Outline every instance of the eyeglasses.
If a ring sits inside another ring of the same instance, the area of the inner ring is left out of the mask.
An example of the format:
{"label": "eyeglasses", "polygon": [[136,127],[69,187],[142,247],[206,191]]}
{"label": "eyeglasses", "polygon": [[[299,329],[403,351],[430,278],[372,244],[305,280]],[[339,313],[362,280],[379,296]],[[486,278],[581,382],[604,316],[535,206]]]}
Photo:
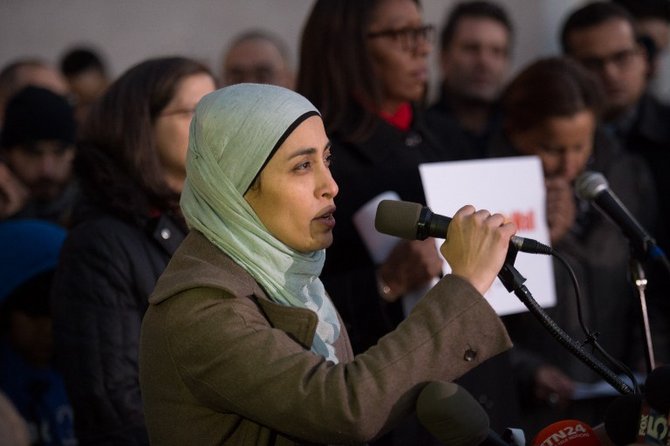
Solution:
{"label": "eyeglasses", "polygon": [[628,48],[604,57],[587,57],[579,58],[579,61],[588,69],[599,72],[603,70],[608,64],[612,64],[617,68],[623,70],[630,67],[635,57],[640,54],[640,50],[637,48]]}
{"label": "eyeglasses", "polygon": [[372,39],[382,37],[390,38],[395,41],[399,41],[403,51],[414,52],[417,50],[420,42],[433,43],[435,36],[435,27],[432,25],[425,25],[420,27],[410,27],[395,29],[382,30],[368,33],[366,37]]}

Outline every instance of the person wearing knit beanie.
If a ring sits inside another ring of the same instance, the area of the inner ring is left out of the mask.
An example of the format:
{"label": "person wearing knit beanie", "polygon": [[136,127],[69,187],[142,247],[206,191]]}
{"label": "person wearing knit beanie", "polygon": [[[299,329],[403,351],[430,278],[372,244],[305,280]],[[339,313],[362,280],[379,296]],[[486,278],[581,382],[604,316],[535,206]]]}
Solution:
{"label": "person wearing knit beanie", "polygon": [[14,216],[23,217],[41,218],[63,223],[63,214],[68,214],[77,194],[73,181],[72,166],[75,153],[75,133],[76,129],[73,109],[66,98],[42,87],[28,86],[11,98],[6,107],[4,126],[0,135],[0,219]]}

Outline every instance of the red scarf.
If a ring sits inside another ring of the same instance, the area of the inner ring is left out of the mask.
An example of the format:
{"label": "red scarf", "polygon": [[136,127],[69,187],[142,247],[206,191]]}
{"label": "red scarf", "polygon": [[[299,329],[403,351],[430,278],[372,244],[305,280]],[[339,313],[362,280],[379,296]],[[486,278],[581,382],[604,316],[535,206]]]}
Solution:
{"label": "red scarf", "polygon": [[413,111],[409,101],[400,105],[393,114],[391,114],[381,111],[379,113],[380,117],[396,128],[404,132],[409,130],[412,122],[413,116]]}

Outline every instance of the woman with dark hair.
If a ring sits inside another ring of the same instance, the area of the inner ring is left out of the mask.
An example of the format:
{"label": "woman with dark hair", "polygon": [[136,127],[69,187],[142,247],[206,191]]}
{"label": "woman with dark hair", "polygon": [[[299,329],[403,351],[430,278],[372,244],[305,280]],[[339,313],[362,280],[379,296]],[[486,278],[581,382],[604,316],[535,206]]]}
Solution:
{"label": "woman with dark hair", "polygon": [[[186,182],[181,200],[182,211],[191,229],[157,283],[141,327],[140,376],[148,430],[153,445],[259,445],[358,444],[368,442],[399,423],[417,408],[419,395],[432,392],[429,382],[453,379],[510,346],[501,321],[483,297],[502,265],[515,224],[503,224],[504,216],[466,206],[457,212],[449,229],[448,241],[439,248],[454,270],[430,290],[403,324],[362,355],[353,355],[346,330],[319,277],[336,222],[335,200],[340,190],[330,173],[331,145],[317,109],[301,95],[282,87],[254,84],[236,84],[207,95],[199,102],[191,126]],[[426,405],[428,422],[443,415],[442,409]],[[466,438],[482,438],[479,428],[461,431]]]}
{"label": "woman with dark hair", "polygon": [[[617,227],[588,203],[577,198],[574,187],[575,179],[585,170],[600,171],[608,180],[611,188],[641,222],[649,223],[653,215],[653,188],[645,161],[623,151],[598,125],[603,101],[602,88],[595,77],[577,63],[567,58],[547,58],[531,63],[512,80],[502,95],[504,133],[492,149],[492,156],[535,155],[541,159],[545,177],[547,222],[553,247],[565,256],[576,273],[582,295],[581,304],[586,327],[599,333],[598,341],[608,353],[632,367],[641,365],[642,357],[641,343],[629,341],[638,338],[636,298],[628,278],[629,245]],[[576,381],[592,382],[600,378],[559,344],[527,313],[504,317],[519,352],[515,366],[524,404],[525,428],[532,431],[560,419],[577,418],[591,424],[602,421],[607,402],[590,400],[572,401]],[[555,266],[557,305],[547,310],[562,327],[580,341],[586,336],[579,324],[573,287],[565,267],[557,262]]]}
{"label": "woman with dark hair", "polygon": [[[414,0],[317,0],[303,30],[297,91],[311,100],[322,113],[325,126],[333,145],[334,161],[331,172],[342,188],[337,201],[339,219],[333,244],[329,249],[323,273],[324,283],[349,330],[354,352],[364,351],[397,326],[407,315],[416,301],[441,273],[442,263],[432,238],[421,241],[400,241],[385,252],[368,250],[365,237],[354,219],[377,201],[380,196],[421,203],[426,202],[418,168],[419,164],[465,158],[467,145],[458,139],[461,132],[447,124],[433,127],[424,119],[422,103],[427,87],[429,55],[435,30],[423,21],[419,2]],[[516,423],[514,405],[516,400],[506,357],[497,357],[459,381],[478,399],[484,402],[495,430]]]}
{"label": "woman with dark hair", "polygon": [[148,304],[147,298],[174,251],[184,237],[186,227],[178,205],[185,177],[185,163],[188,140],[188,128],[196,103],[215,88],[215,81],[208,68],[199,62],[178,56],[144,61],[125,72],[93,107],[81,132],[75,168],[85,196],[79,210],[79,221],[72,229],[65,244],[52,291],[55,336],[58,359],[74,409],[76,429],[80,444],[147,444],[138,378],[138,350],[140,323]]}

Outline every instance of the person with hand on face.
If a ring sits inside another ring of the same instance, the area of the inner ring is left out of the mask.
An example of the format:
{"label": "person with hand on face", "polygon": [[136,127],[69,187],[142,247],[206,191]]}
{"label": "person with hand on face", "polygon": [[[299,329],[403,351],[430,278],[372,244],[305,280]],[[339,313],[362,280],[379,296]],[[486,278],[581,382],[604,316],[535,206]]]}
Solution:
{"label": "person with hand on face", "polygon": [[75,156],[75,135],[76,127],[73,109],[65,98],[45,88],[28,86],[12,97],[7,106],[3,131],[0,135],[0,219],[13,218],[34,218],[47,220],[66,226],[70,224],[74,208],[79,196],[79,188],[73,172],[72,163]]}
{"label": "person with hand on face", "polygon": [[215,82],[209,68],[198,62],[184,57],[166,57],[143,61],[131,68],[112,84],[90,111],[86,125],[82,129],[75,166],[85,194],[77,213],[80,218],[72,228],[65,243],[54,280],[52,295],[55,341],[58,360],[75,412],[75,425],[80,444],[144,444],[148,442],[144,422],[138,375],[139,336],[141,320],[148,304],[147,299],[160,275],[187,230],[178,206],[179,197],[183,187],[189,125],[195,105],[202,96],[214,90]]}
{"label": "person with hand on face", "polygon": [[[546,214],[552,246],[567,258],[576,275],[581,288],[581,305],[586,326],[600,334],[597,340],[608,353],[634,368],[642,358],[642,345],[639,341],[637,320],[630,317],[635,314],[636,298],[628,278],[629,245],[617,227],[590,204],[575,197],[575,179],[586,170],[600,171],[606,176],[612,189],[642,223],[653,219],[654,196],[648,168],[642,159],[624,151],[599,126],[603,100],[602,90],[596,78],[573,60],[565,58],[539,59],[523,69],[510,83],[502,94],[503,130],[490,150],[492,156],[529,155],[539,156],[544,172],[546,188]],[[522,391],[525,429],[532,432],[557,420],[573,418],[595,425],[603,420],[606,402],[594,400],[571,401],[576,382],[594,382],[601,378],[565,349],[527,312],[503,317],[515,344],[515,371]],[[564,265],[555,263],[557,305],[547,310],[560,327],[579,341],[586,336],[580,327],[573,288]]]}
{"label": "person with hand on face", "polygon": [[199,102],[191,125],[186,182],[181,200],[182,210],[191,230],[156,285],[142,325],[140,375],[147,425],[152,443],[164,445],[188,444],[275,445],[364,443],[392,428],[415,410],[417,396],[429,381],[451,380],[511,346],[501,322],[481,294],[489,288],[502,265],[515,227],[501,216],[465,205],[455,216],[441,250],[455,272],[446,276],[421,300],[403,324],[363,354],[353,356],[347,332],[319,277],[327,248],[333,242],[338,186],[331,174],[331,144],[318,111],[307,99],[290,90],[270,85],[238,84],[210,93]]}

